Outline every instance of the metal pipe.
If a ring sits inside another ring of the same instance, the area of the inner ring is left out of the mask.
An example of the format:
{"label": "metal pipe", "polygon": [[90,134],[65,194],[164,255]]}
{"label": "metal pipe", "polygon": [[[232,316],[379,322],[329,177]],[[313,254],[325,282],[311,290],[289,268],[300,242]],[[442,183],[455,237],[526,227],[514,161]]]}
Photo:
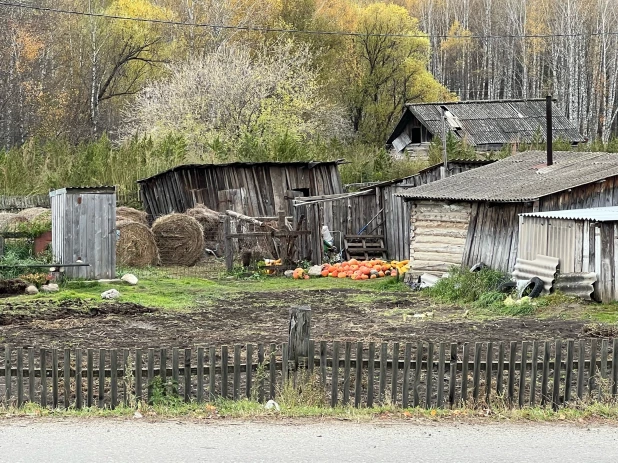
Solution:
{"label": "metal pipe", "polygon": [[447,149],[446,130],[446,120],[445,107],[443,106],[441,107],[442,123],[442,133],[443,155],[443,166],[441,169],[441,177],[442,179],[446,178],[447,167],[448,163]]}
{"label": "metal pipe", "polygon": [[547,137],[546,141],[547,159],[547,166],[553,165],[553,137],[552,106],[552,96],[547,94],[546,101],[546,127]]}

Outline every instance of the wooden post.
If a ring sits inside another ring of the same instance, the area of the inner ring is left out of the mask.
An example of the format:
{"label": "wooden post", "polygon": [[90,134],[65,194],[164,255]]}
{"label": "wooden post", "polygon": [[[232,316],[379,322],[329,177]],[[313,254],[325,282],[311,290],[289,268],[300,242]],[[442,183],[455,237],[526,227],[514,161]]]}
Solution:
{"label": "wooden post", "polygon": [[[289,257],[288,252],[289,240],[293,238],[290,237],[281,237],[280,256],[279,256],[282,261],[285,265],[289,265]],[[282,211],[278,211],[278,228],[280,232],[287,231],[286,222],[286,218],[285,220],[286,214]],[[291,346],[291,343],[288,344]]]}
{"label": "wooden post", "polygon": [[293,362],[295,368],[299,366],[299,361],[303,361],[306,366],[309,349],[310,330],[311,318],[311,308],[308,306],[299,306],[290,308],[290,313],[288,337],[288,357],[289,361]]}
{"label": "wooden post", "polygon": [[226,270],[230,273],[233,269],[233,254],[234,256],[233,243],[231,236],[231,220],[229,216],[224,217],[224,236],[225,254]]}

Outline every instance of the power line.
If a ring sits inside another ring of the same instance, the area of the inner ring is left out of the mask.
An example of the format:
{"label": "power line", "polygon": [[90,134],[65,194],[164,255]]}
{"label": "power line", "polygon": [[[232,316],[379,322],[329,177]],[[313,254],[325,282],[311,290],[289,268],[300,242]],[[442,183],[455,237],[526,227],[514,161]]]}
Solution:
{"label": "power line", "polygon": [[600,36],[611,35],[618,35],[618,31],[560,34],[484,35],[479,34],[463,35],[433,34],[416,34],[366,33],[341,31],[307,30],[276,28],[257,26],[244,26],[207,23],[190,23],[178,21],[150,18],[134,17],[56,8],[31,5],[0,1],[0,6],[46,12],[116,20],[139,22],[186,27],[196,27],[227,30],[268,33],[280,33],[314,35],[368,37],[400,38],[471,39],[487,40],[492,39],[539,39]]}

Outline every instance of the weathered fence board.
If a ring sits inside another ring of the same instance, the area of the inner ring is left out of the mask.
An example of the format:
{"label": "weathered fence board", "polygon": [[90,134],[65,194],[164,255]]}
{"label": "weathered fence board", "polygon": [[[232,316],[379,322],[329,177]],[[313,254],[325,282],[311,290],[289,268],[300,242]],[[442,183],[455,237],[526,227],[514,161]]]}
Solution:
{"label": "weathered fence board", "polygon": [[[509,343],[508,360],[503,343],[499,344],[496,360],[493,343],[475,343],[472,351],[469,344],[440,343],[434,359],[435,343],[406,343],[401,350],[399,343],[382,343],[378,352],[375,343],[351,342],[319,342],[319,355],[313,354],[316,344],[312,340],[308,362],[297,368],[288,356],[287,343],[272,345],[266,354],[264,345],[233,345],[233,362],[229,362],[228,346],[191,349],[148,349],[147,358],[144,350],[65,349],[61,360],[56,349],[39,349],[4,346],[0,367],[1,405],[19,407],[28,401],[45,407],[104,407],[133,406],[140,402],[154,400],[152,387],[165,387],[184,401],[210,401],[219,395],[232,399],[256,398],[260,401],[277,397],[287,382],[298,391],[303,391],[303,383],[313,370],[316,380],[311,387],[322,387],[326,403],[359,407],[388,403],[404,407],[421,405],[427,408],[456,407],[468,400],[468,386],[471,379],[473,403],[491,404],[493,400],[504,399],[511,406],[523,407],[539,403],[557,408],[567,405],[572,399],[615,400],[618,393],[618,341],[601,340],[600,357],[597,353],[597,339],[575,342],[571,340],[542,343],[529,341]],[[233,388],[229,392],[228,378]]]}

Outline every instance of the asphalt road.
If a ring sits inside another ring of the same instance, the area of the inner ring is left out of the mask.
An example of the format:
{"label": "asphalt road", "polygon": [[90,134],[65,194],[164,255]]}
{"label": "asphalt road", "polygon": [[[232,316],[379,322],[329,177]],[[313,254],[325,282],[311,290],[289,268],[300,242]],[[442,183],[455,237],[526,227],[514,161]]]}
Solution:
{"label": "asphalt road", "polygon": [[357,424],[346,422],[286,422],[282,423],[252,422],[205,423],[170,422],[148,423],[140,421],[85,420],[79,421],[0,421],[0,462],[216,462],[476,462],[561,462],[618,462],[618,427],[544,424],[491,424],[487,425],[451,424],[413,424],[403,423]]}

